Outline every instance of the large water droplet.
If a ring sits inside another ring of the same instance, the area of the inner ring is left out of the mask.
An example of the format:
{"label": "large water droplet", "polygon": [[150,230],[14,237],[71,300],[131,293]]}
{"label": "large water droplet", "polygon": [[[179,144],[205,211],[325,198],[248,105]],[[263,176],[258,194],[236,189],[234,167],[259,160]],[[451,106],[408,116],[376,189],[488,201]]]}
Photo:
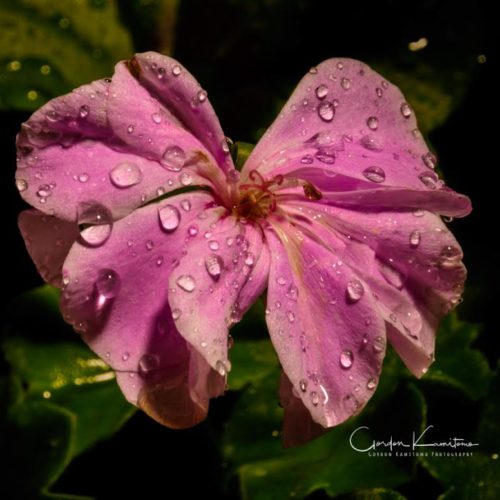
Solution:
{"label": "large water droplet", "polygon": [[160,361],[159,357],[154,354],[145,354],[140,358],[139,363],[139,372],[145,375],[155,370],[159,367]]}
{"label": "large water droplet", "polygon": [[190,275],[182,275],[177,278],[176,282],[179,287],[183,290],[190,293],[194,291],[196,287],[196,282],[194,278]]}
{"label": "large water droplet", "polygon": [[319,104],[317,108],[317,112],[320,118],[324,121],[329,122],[333,120],[335,113],[335,108],[332,103],[328,101],[324,101]]}
{"label": "large water droplet", "polygon": [[384,339],[380,336],[376,336],[373,342],[373,350],[377,353],[378,353],[382,352],[385,348],[385,343]]}
{"label": "large water droplet", "polygon": [[325,164],[331,164],[335,163],[336,159],[336,151],[331,148],[320,148],[315,155],[316,159]]}
{"label": "large water droplet", "polygon": [[162,122],[162,118],[160,114],[156,112],[151,115],[151,117],[152,121],[157,124],[160,124]]}
{"label": "large water droplet", "polygon": [[172,74],[177,77],[178,76],[181,74],[181,67],[178,65],[174,65],[172,69]]}
{"label": "large water droplet", "polygon": [[381,143],[379,139],[374,137],[371,135],[366,135],[361,138],[360,143],[364,148],[370,151],[376,151],[378,152],[383,150],[382,144]]}
{"label": "large water droplet", "polygon": [[364,294],[364,288],[362,283],[358,279],[353,279],[348,282],[347,287],[347,291],[346,289],[348,299],[352,302],[356,302],[360,300]]}
{"label": "large water droplet", "polygon": [[101,269],[98,273],[96,281],[96,287],[99,294],[103,297],[107,299],[114,298],[118,293],[120,288],[121,282],[119,275],[115,271],[111,269]]}
{"label": "large water droplet", "polygon": [[409,105],[406,102],[401,104],[400,110],[403,117],[408,119],[411,116],[412,112],[412,111]]}
{"label": "large water droplet", "polygon": [[111,180],[114,185],[120,188],[125,188],[130,187],[139,183],[142,181],[143,177],[142,171],[140,169],[136,164],[129,162],[124,162],[119,164],[112,170],[109,175]]}
{"label": "large water droplet", "polygon": [[50,196],[52,195],[52,189],[51,185],[47,184],[45,185],[41,185],[37,191],[36,194],[38,197],[44,200]]}
{"label": "large water droplet", "polygon": [[162,156],[162,166],[171,171],[177,172],[181,170],[184,165],[186,158],[185,153],[183,149],[177,146],[169,146],[165,151]]}
{"label": "large water droplet", "polygon": [[221,360],[217,360],[216,365],[215,367],[217,372],[222,376],[224,376],[227,374],[228,370],[226,364]]}
{"label": "large water droplet", "polygon": [[353,358],[354,358],[353,354],[351,350],[343,350],[340,355],[340,359],[339,359],[341,367],[344,369],[349,369],[352,367],[353,363]]}
{"label": "large water droplet", "polygon": [[98,246],[104,243],[109,237],[112,230],[113,220],[110,211],[105,207],[97,203],[84,203],[79,204],[77,221],[79,225],[90,225],[81,231],[80,236],[84,242],[91,246]]}
{"label": "large water droplet", "polygon": [[286,295],[289,299],[293,301],[297,301],[298,297],[298,289],[295,285],[291,284],[286,293]]}
{"label": "large water droplet", "polygon": [[205,266],[208,273],[216,282],[219,279],[222,272],[223,266],[223,260],[220,256],[215,254],[210,254],[212,255],[207,256],[205,260]]}
{"label": "large water droplet", "polygon": [[326,85],[322,84],[315,89],[315,93],[318,99],[324,99],[328,94],[328,88]]}
{"label": "large water droplet", "polygon": [[192,177],[189,173],[185,172],[183,172],[180,176],[179,180],[181,184],[181,185],[186,186],[191,185],[193,181]]}
{"label": "large water droplet", "polygon": [[197,93],[197,101],[200,103],[202,103],[206,101],[207,99],[207,92],[204,90],[199,90]]}
{"label": "large water droplet", "polygon": [[375,166],[371,166],[363,170],[363,175],[369,180],[376,183],[380,183],[384,181],[386,177],[385,172],[381,167]]}
{"label": "large water droplet", "polygon": [[369,129],[370,128],[372,130],[377,130],[378,128],[378,118],[374,116],[370,116],[367,120],[366,122]]}
{"label": "large water droplet", "polygon": [[179,210],[175,206],[171,205],[167,205],[159,209],[159,217],[162,228],[167,232],[172,232],[177,229],[179,225],[181,217]]}
{"label": "large water droplet", "polygon": [[311,403],[315,406],[317,406],[319,403],[320,399],[319,394],[315,391],[311,391],[310,396]]}
{"label": "large water droplet", "polygon": [[419,230],[416,230],[412,231],[409,238],[410,244],[411,247],[414,248],[418,247],[421,241],[421,234]]}

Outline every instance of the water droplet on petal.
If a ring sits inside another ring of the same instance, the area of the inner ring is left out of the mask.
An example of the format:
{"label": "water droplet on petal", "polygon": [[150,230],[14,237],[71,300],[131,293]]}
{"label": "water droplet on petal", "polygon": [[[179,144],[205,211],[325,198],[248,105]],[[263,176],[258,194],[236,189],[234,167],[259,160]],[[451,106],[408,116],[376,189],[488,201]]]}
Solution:
{"label": "water droplet on petal", "polygon": [[221,147],[224,153],[229,154],[233,145],[233,141],[228,137],[226,137],[222,140]]}
{"label": "water droplet on petal", "polygon": [[140,169],[136,164],[128,162],[124,162],[119,164],[111,171],[109,175],[111,180],[114,185],[120,188],[125,188],[130,187],[139,183],[142,181],[143,177],[142,171]]}
{"label": "water droplet on petal", "polygon": [[434,169],[436,167],[437,161],[436,156],[430,152],[425,153],[427,154],[422,155],[422,160],[426,167],[430,169]]}
{"label": "water droplet on petal", "polygon": [[121,282],[119,275],[115,271],[111,269],[101,269],[98,273],[96,281],[96,287],[99,294],[100,295],[107,299],[113,298],[117,295],[120,288]]}
{"label": "water droplet on petal", "polygon": [[126,351],[125,351],[122,356],[122,360],[125,361],[127,361],[129,359],[130,355],[130,353]]}
{"label": "water droplet on petal", "polygon": [[373,350],[378,353],[382,352],[385,348],[385,342],[383,338],[380,336],[376,336],[373,342]]}
{"label": "water droplet on petal", "polygon": [[134,127],[133,125],[129,125],[127,128],[127,132],[128,134],[132,134],[134,131]]}
{"label": "water droplet on petal", "polygon": [[301,379],[299,382],[299,386],[301,391],[304,392],[306,392],[308,384],[308,381],[305,379]]}
{"label": "water droplet on petal", "polygon": [[411,247],[414,248],[418,247],[421,241],[421,235],[420,231],[416,230],[415,230],[413,231],[412,231],[409,238],[410,244]]}
{"label": "water droplet on petal", "polygon": [[167,232],[172,232],[176,230],[179,225],[181,218],[180,212],[175,206],[171,205],[167,205],[159,209],[159,217],[162,228]]}
{"label": "water droplet on petal", "polygon": [[206,101],[207,97],[207,92],[203,90],[199,90],[197,94],[197,99],[199,103],[202,103]]}
{"label": "water droplet on petal", "polygon": [[351,83],[350,79],[343,77],[341,80],[341,86],[344,90],[348,90],[350,88],[351,84]]}
{"label": "water droplet on petal", "polygon": [[160,114],[158,113],[153,113],[151,116],[152,121],[157,124],[160,124],[162,122],[162,118]]}
{"label": "water droplet on petal", "polygon": [[172,311],[172,318],[175,320],[179,319],[181,316],[181,310],[177,308],[174,308]]}
{"label": "water droplet on petal", "polygon": [[255,261],[255,259],[254,255],[250,252],[248,252],[244,260],[245,265],[250,266],[250,267],[254,265]]}
{"label": "water droplet on petal", "polygon": [[193,237],[197,235],[199,230],[197,225],[193,225],[188,228],[188,234]]}
{"label": "water droplet on petal", "polygon": [[177,278],[176,282],[179,287],[183,290],[190,293],[194,291],[196,287],[196,283],[194,278],[190,275],[182,275]]}
{"label": "water droplet on petal", "polygon": [[381,98],[383,95],[383,90],[381,88],[377,87],[376,89],[376,93],[377,97]]}
{"label": "water droplet on petal", "polygon": [[312,156],[310,155],[305,155],[305,156],[300,159],[302,160],[300,160],[302,164],[309,164],[313,163],[314,160]]}
{"label": "water droplet on petal", "polygon": [[290,323],[293,323],[295,320],[295,314],[291,311],[290,310],[286,312],[287,316],[287,317]]}
{"label": "water droplet on petal", "polygon": [[316,67],[312,67],[309,69],[309,73],[312,74],[317,74],[318,72],[318,71]]}
{"label": "water droplet on petal", "polygon": [[407,103],[402,103],[400,108],[401,114],[402,114],[404,118],[408,118],[411,116],[412,112],[411,108],[410,107]]}
{"label": "water droplet on petal", "polygon": [[224,376],[226,375],[228,370],[227,369],[226,365],[222,360],[218,360],[215,367],[217,372],[222,376]]}
{"label": "water droplet on petal", "polygon": [[90,178],[89,174],[85,173],[83,173],[78,176],[78,178],[79,182],[84,183],[86,183],[89,179]]}
{"label": "water droplet on petal", "polygon": [[318,405],[320,400],[319,395],[316,391],[311,391],[310,396],[311,403],[315,406],[317,406]]}
{"label": "water droplet on petal", "polygon": [[377,130],[378,128],[378,118],[374,116],[370,116],[367,120],[367,126],[372,130]]}
{"label": "water droplet on petal", "polygon": [[38,197],[44,199],[52,195],[52,189],[51,185],[47,184],[45,185],[41,185],[37,191],[36,194]]}
{"label": "water droplet on petal", "polygon": [[181,201],[181,208],[185,211],[190,211],[191,209],[191,202],[187,199],[185,199]]}
{"label": "water droplet on petal", "polygon": [[420,180],[427,188],[432,189],[436,189],[437,177],[433,172],[423,172],[418,176]]}
{"label": "water droplet on petal", "polygon": [[155,370],[159,367],[160,361],[159,357],[154,354],[145,354],[140,358],[139,363],[139,372],[145,375]]}
{"label": "water droplet on petal", "polygon": [[79,110],[79,117],[83,119],[84,119],[89,115],[90,109],[88,105],[82,105]]}
{"label": "water droplet on petal", "polygon": [[165,151],[162,156],[162,166],[170,171],[179,172],[184,165],[186,158],[184,150],[177,146],[169,146]]}
{"label": "water droplet on petal", "polygon": [[191,185],[193,181],[192,177],[189,173],[185,172],[183,172],[180,177],[179,179],[181,184],[184,186],[186,186]]}
{"label": "water droplet on petal", "polygon": [[378,152],[383,150],[382,144],[380,143],[379,139],[374,137],[371,135],[365,135],[367,136],[363,136],[359,143],[366,149],[370,151],[376,151]]}
{"label": "water droplet on petal", "polygon": [[286,279],[283,277],[281,276],[276,279],[277,284],[278,284],[282,286],[286,284]]}
{"label": "water droplet on petal", "polygon": [[348,282],[347,287],[347,295],[348,299],[352,302],[356,302],[360,300],[364,294],[364,288],[362,283],[358,279],[353,279]]}
{"label": "water droplet on petal", "polygon": [[331,164],[335,163],[336,159],[336,153],[333,149],[323,148],[322,147],[315,155],[316,159],[325,164]]}
{"label": "water droplet on petal", "polygon": [[174,65],[172,69],[172,74],[177,77],[178,76],[181,74],[181,69],[179,65]]}
{"label": "water droplet on petal", "polygon": [[208,273],[216,282],[219,279],[222,272],[223,266],[223,260],[220,256],[215,254],[210,254],[212,255],[207,256],[205,260],[205,266]]}
{"label": "water droplet on petal", "polygon": [[352,367],[353,363],[353,355],[352,351],[348,350],[343,350],[340,356],[340,364],[343,369],[349,369]]}
{"label": "water droplet on petal", "polygon": [[375,378],[371,378],[367,381],[367,385],[366,386],[368,390],[374,390],[376,386],[376,380]]}
{"label": "water droplet on petal", "polygon": [[363,170],[363,175],[369,180],[376,183],[380,183],[384,181],[385,181],[385,176],[386,178],[385,172],[381,167],[375,166],[371,166]]}
{"label": "water droplet on petal", "polygon": [[163,264],[164,260],[162,256],[159,256],[156,260],[156,265],[159,267]]}
{"label": "water droplet on petal", "polygon": [[219,249],[219,244],[216,240],[213,240],[209,241],[208,245],[211,250],[216,251]]}
{"label": "water droplet on petal", "polygon": [[324,99],[328,94],[328,88],[326,85],[322,84],[315,89],[315,93],[318,99]]}
{"label": "water droplet on petal", "polygon": [[23,179],[16,179],[15,184],[19,192],[23,192],[24,191],[28,188],[28,182]]}
{"label": "water droplet on petal", "polygon": [[335,108],[332,103],[328,101],[324,101],[319,104],[317,108],[317,112],[320,118],[324,121],[329,122],[333,120],[335,113]]}
{"label": "water droplet on petal", "polygon": [[290,300],[297,301],[298,297],[298,289],[295,285],[291,284],[287,291],[286,295]]}
{"label": "water droplet on petal", "polygon": [[78,208],[78,215],[77,220],[79,225],[90,225],[81,231],[80,236],[84,242],[91,246],[98,246],[104,243],[109,237],[111,233],[113,222],[112,216],[109,210],[105,207],[97,203],[81,203]]}

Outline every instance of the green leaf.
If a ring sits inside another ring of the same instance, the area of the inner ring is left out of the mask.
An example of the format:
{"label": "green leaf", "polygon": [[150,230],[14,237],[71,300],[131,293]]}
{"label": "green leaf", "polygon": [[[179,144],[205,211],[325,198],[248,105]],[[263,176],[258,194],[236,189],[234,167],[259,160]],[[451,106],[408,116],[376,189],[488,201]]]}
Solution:
{"label": "green leaf", "polygon": [[500,400],[499,396],[500,392],[500,364],[497,368],[495,375],[491,383],[489,392],[484,401],[483,406],[481,419],[478,428],[478,441],[482,444],[482,448],[496,455],[500,454]]}
{"label": "green leaf", "polygon": [[456,314],[450,314],[443,321],[438,332],[436,343],[436,360],[422,380],[423,383],[434,382],[451,386],[461,391],[474,401],[484,397],[488,390],[491,374],[487,361],[481,352],[470,347],[472,343],[478,336],[480,329],[478,325],[467,323],[459,320]]}
{"label": "green leaf", "polygon": [[115,433],[136,409],[126,401],[116,383],[114,373],[107,364],[95,356],[63,321],[58,311],[58,302],[59,292],[50,286],[45,285],[22,296],[13,304],[8,322],[7,335],[3,343],[5,356],[16,376],[20,378],[26,386],[25,397],[31,400],[50,400],[52,404],[57,405],[71,412],[75,417],[74,455],[80,453],[91,446],[97,441]]}
{"label": "green leaf", "polygon": [[18,0],[14,2],[6,1],[0,2],[0,31],[4,40],[0,47],[0,83],[4,90],[0,99],[0,108],[35,109],[48,99],[81,85],[103,77],[110,76],[117,61],[128,57],[134,52],[129,35],[119,22],[116,1],[93,0],[82,2],[69,2],[65,0]]}
{"label": "green leaf", "polygon": [[74,415],[70,412],[47,402],[39,401],[33,401],[13,406],[9,411],[8,426],[9,433],[4,454],[8,459],[6,463],[6,473],[0,487],[8,492],[7,498],[39,498],[41,490],[47,489],[60,475],[71,459],[72,453],[72,438],[76,424]]}
{"label": "green leaf", "polygon": [[[233,414],[226,427],[223,437],[223,453],[238,476],[243,497],[258,500],[293,497],[302,498],[314,491],[322,488],[331,496],[362,488],[393,487],[410,480],[412,472],[412,459],[393,460],[386,457],[370,457],[351,448],[349,441],[351,433],[360,426],[367,425],[370,429],[370,440],[390,436],[413,429],[422,429],[425,421],[425,404],[419,391],[411,384],[382,399],[379,407],[334,428],[325,435],[300,448],[284,449],[279,438],[283,412],[278,405],[278,370],[274,370],[267,375],[260,377],[262,370],[260,366],[252,383],[241,395],[235,405]],[[397,416],[392,409],[398,406]]]}

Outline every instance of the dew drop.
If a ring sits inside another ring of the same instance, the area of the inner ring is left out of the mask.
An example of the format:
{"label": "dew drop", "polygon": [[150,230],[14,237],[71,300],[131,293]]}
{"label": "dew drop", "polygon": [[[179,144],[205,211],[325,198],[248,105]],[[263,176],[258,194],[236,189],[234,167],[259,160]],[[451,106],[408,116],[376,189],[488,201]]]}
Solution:
{"label": "dew drop", "polygon": [[172,311],[172,317],[175,321],[176,320],[180,318],[182,313],[180,309],[176,308],[175,307]]}
{"label": "dew drop", "polygon": [[292,311],[288,310],[286,314],[288,319],[290,323],[293,323],[295,320],[295,315]]}
{"label": "dew drop", "polygon": [[219,243],[215,240],[210,240],[208,244],[209,248],[213,251],[217,251],[219,248]]}
{"label": "dew drop", "polygon": [[382,352],[385,348],[385,343],[384,339],[380,336],[378,336],[374,338],[373,345],[373,350],[377,353],[378,353]]}
{"label": "dew drop", "polygon": [[306,392],[308,384],[308,381],[305,379],[301,379],[299,382],[299,386],[301,391],[304,392]]}
{"label": "dew drop", "polygon": [[318,99],[324,99],[328,94],[328,88],[326,85],[322,84],[315,88],[315,93]]}
{"label": "dew drop", "polygon": [[221,147],[224,153],[229,154],[233,145],[233,141],[228,137],[226,137],[222,140],[221,145]]}
{"label": "dew drop", "polygon": [[130,355],[130,353],[126,351],[125,351],[122,356],[122,360],[125,361],[127,361],[129,359]]}
{"label": "dew drop", "polygon": [[250,267],[254,265],[255,261],[255,259],[254,255],[250,252],[248,252],[244,260],[245,265],[250,266]]}
{"label": "dew drop", "polygon": [[217,372],[222,376],[224,376],[226,375],[228,370],[227,369],[226,365],[222,360],[218,360],[215,367]]}
{"label": "dew drop", "polygon": [[134,127],[133,125],[129,125],[127,128],[127,132],[128,134],[132,134],[134,131]]}
{"label": "dew drop", "polygon": [[189,173],[185,172],[183,172],[180,176],[179,180],[180,180],[181,185],[186,186],[191,185],[193,181],[192,177]]}
{"label": "dew drop", "polygon": [[370,116],[367,120],[367,122],[366,122],[369,129],[373,130],[377,130],[378,128],[378,118],[374,116]]}
{"label": "dew drop", "polygon": [[140,169],[136,164],[129,162],[124,162],[117,165],[110,173],[110,178],[112,183],[117,187],[121,188],[125,188],[130,187],[139,183],[142,181],[143,177],[142,171]]}
{"label": "dew drop", "polygon": [[351,84],[351,83],[350,79],[343,77],[341,80],[341,86],[344,90],[348,90],[350,88]]}
{"label": "dew drop", "polygon": [[78,178],[79,182],[84,183],[86,183],[89,179],[90,178],[89,174],[85,173],[83,173],[78,176]]}
{"label": "dew drop", "polygon": [[184,165],[186,157],[183,149],[177,146],[169,146],[164,152],[162,156],[162,166],[168,170],[176,172],[180,171]]}
{"label": "dew drop", "polygon": [[190,275],[182,275],[177,278],[176,282],[179,287],[183,290],[190,293],[194,291],[196,287],[196,283],[194,278]]}
{"label": "dew drop", "polygon": [[174,65],[172,69],[172,74],[177,77],[178,76],[181,74],[181,69],[179,65]]}
{"label": "dew drop", "polygon": [[181,208],[186,212],[191,210],[191,202],[187,199],[185,199],[181,201]]}
{"label": "dew drop", "polygon": [[400,109],[402,116],[407,119],[411,116],[412,112],[412,111],[409,105],[405,102],[406,103],[402,103]]}
{"label": "dew drop", "polygon": [[432,189],[436,189],[436,185],[437,179],[436,175],[432,172],[423,172],[418,176],[420,180],[427,188]]}
{"label": "dew drop", "polygon": [[156,265],[159,267],[163,264],[164,260],[162,256],[159,256],[156,260]]}
{"label": "dew drop", "polygon": [[162,122],[162,118],[160,114],[158,113],[153,113],[151,116],[152,121],[157,124],[160,124]]}
{"label": "dew drop", "polygon": [[192,237],[196,236],[197,235],[199,230],[197,225],[193,225],[188,228],[188,234]]}
{"label": "dew drop", "polygon": [[332,149],[321,148],[315,155],[316,159],[325,164],[331,164],[335,163],[336,159],[336,154],[334,150]]}
{"label": "dew drop", "polygon": [[353,279],[348,282],[347,287],[347,291],[346,289],[348,299],[352,302],[356,302],[360,300],[364,294],[364,288],[361,282],[357,279]]}
{"label": "dew drop", "polygon": [[286,295],[289,299],[293,301],[297,301],[298,297],[298,289],[295,285],[291,284],[286,293]]}
{"label": "dew drop", "polygon": [[418,247],[421,241],[421,234],[419,230],[413,230],[411,233],[409,238],[410,244],[411,247],[414,248]]}
{"label": "dew drop", "polygon": [[376,89],[376,93],[377,97],[381,98],[383,95],[383,90],[381,88],[377,87]]}
{"label": "dew drop", "polygon": [[349,369],[352,367],[353,363],[353,355],[352,351],[348,350],[343,350],[340,356],[340,364],[343,369]]}
{"label": "dew drop", "polygon": [[371,378],[367,381],[367,385],[366,386],[368,390],[374,390],[376,386],[376,380],[375,378]]}
{"label": "dew drop", "polygon": [[430,152],[425,153],[427,154],[422,155],[422,160],[425,166],[430,169],[435,169],[437,161],[436,156]]}
{"label": "dew drop", "polygon": [[101,269],[98,273],[96,281],[96,287],[99,294],[100,295],[107,299],[114,298],[118,293],[120,288],[121,282],[119,275],[115,271],[111,269]]}
{"label": "dew drop", "polygon": [[222,272],[223,266],[223,260],[220,256],[215,254],[210,254],[212,255],[207,256],[205,260],[205,267],[209,275],[216,281],[219,279]]}
{"label": "dew drop", "polygon": [[110,211],[105,207],[97,203],[81,203],[78,208],[78,215],[77,220],[79,225],[90,226],[85,228],[81,231],[80,236],[84,242],[91,246],[100,246],[108,239],[111,233],[113,221]]}
{"label": "dew drop", "polygon": [[312,156],[310,155],[306,155],[302,157],[301,160],[300,160],[302,164],[312,164],[314,160]]}
{"label": "dew drop", "polygon": [[82,105],[79,109],[79,117],[83,119],[87,118],[87,117],[89,114],[90,110],[88,105]]}
{"label": "dew drop", "polygon": [[381,167],[375,166],[371,166],[363,170],[363,175],[369,180],[376,183],[380,183],[384,181],[386,177],[385,172]]}
{"label": "dew drop", "polygon": [[324,101],[319,104],[317,108],[317,112],[320,118],[324,121],[329,122],[333,120],[335,113],[335,108],[332,103],[328,101]]}
{"label": "dew drop", "polygon": [[378,139],[370,135],[366,135],[361,138],[360,143],[364,148],[370,151],[375,151],[379,152],[383,150],[382,144],[380,143]]}
{"label": "dew drop", "polygon": [[28,187],[28,182],[23,179],[16,179],[15,184],[19,192],[25,192]]}
{"label": "dew drop", "polygon": [[179,210],[175,206],[171,205],[166,205],[158,210],[160,223],[162,227],[165,231],[169,233],[175,231],[178,227],[180,223],[181,217]]}
{"label": "dew drop", "polygon": [[154,354],[144,354],[140,359],[138,364],[140,373],[144,374],[144,375],[149,373],[155,370],[159,367],[160,361],[159,357]]}
{"label": "dew drop", "polygon": [[284,286],[286,283],[286,279],[283,277],[281,276],[277,278],[276,279],[277,284],[282,285],[280,286]]}
{"label": "dew drop", "polygon": [[310,396],[311,403],[315,406],[317,406],[318,405],[320,400],[319,395],[316,391],[311,391]]}
{"label": "dew drop", "polygon": [[39,198],[43,199],[47,198],[52,195],[52,189],[51,185],[47,184],[45,185],[41,185],[37,191],[36,194]]}
{"label": "dew drop", "polygon": [[199,90],[197,94],[197,99],[199,103],[202,103],[206,101],[207,97],[207,92],[203,90]]}

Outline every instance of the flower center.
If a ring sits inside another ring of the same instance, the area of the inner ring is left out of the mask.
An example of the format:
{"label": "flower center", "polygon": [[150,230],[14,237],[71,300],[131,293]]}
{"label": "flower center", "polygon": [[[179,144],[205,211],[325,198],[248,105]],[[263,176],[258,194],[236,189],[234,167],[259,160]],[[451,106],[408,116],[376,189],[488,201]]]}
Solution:
{"label": "flower center", "polygon": [[240,191],[238,200],[233,207],[233,213],[237,218],[252,219],[266,218],[272,212],[276,211],[276,195],[274,190],[282,184],[283,180],[283,176],[279,175],[274,177],[270,180],[265,180],[263,176],[256,170],[252,170],[249,174],[250,183],[242,184],[238,187]]}

